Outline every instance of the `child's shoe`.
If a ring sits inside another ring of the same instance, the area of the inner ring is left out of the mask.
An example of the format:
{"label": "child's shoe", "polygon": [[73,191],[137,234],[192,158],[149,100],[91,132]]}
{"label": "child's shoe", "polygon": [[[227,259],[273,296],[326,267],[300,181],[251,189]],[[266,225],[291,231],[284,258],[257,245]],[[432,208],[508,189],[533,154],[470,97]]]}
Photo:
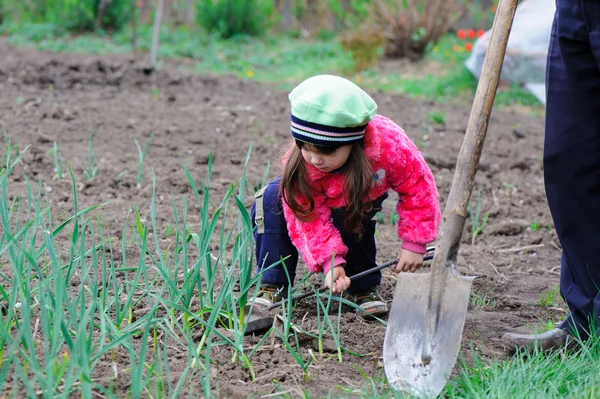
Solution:
{"label": "child's shoe", "polygon": [[384,315],[388,312],[388,307],[386,301],[384,301],[379,292],[379,286],[373,286],[366,290],[352,295],[350,299],[361,308],[356,309],[356,313],[365,318],[369,318],[374,316],[378,317]]}
{"label": "child's shoe", "polygon": [[278,285],[270,283],[261,283],[255,302],[256,304],[265,306],[267,307],[280,302],[288,297],[288,287],[284,285]]}

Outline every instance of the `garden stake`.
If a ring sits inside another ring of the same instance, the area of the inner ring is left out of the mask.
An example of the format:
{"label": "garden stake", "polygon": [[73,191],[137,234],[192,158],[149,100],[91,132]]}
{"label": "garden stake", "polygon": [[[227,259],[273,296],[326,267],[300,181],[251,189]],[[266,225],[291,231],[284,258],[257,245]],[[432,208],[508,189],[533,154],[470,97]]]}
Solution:
{"label": "garden stake", "polygon": [[392,388],[419,396],[436,397],[441,393],[456,362],[469,301],[472,282],[475,277],[462,276],[456,271],[457,256],[467,214],[467,210],[494,100],[507,43],[518,0],[501,0],[498,5],[490,40],[464,139],[458,156],[456,168],[442,223],[430,273],[399,273],[385,335],[383,351],[385,373]]}
{"label": "garden stake", "polygon": [[[269,312],[280,307],[288,300],[284,298],[281,302],[275,303],[267,307],[255,305],[250,316],[246,316],[246,334],[250,334],[268,330],[273,324],[275,315]],[[395,259],[382,264],[381,264],[350,277],[350,281],[352,282],[372,273],[394,265],[398,263],[399,259]],[[291,298],[292,304],[307,297],[327,291],[329,287],[323,286],[319,290],[315,291],[306,292],[294,295]],[[430,253],[434,251],[433,246],[427,249],[428,254],[424,256],[424,261],[430,260],[434,257]],[[248,314],[250,309],[250,305],[246,305],[246,314]]]}

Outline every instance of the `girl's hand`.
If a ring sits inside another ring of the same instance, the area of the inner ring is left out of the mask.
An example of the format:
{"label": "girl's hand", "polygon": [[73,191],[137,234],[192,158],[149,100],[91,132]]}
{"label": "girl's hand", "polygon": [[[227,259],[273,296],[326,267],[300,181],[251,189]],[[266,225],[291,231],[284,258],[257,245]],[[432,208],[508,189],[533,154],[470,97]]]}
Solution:
{"label": "girl's hand", "polygon": [[410,251],[406,249],[401,249],[398,254],[399,261],[394,268],[395,273],[406,272],[410,271],[411,273],[416,271],[422,266],[423,260],[424,255]]}
{"label": "girl's hand", "polygon": [[346,276],[345,269],[341,266],[336,266],[326,273],[325,278],[325,282],[328,288],[332,289],[333,293],[340,293],[346,290],[350,287],[350,279]]}

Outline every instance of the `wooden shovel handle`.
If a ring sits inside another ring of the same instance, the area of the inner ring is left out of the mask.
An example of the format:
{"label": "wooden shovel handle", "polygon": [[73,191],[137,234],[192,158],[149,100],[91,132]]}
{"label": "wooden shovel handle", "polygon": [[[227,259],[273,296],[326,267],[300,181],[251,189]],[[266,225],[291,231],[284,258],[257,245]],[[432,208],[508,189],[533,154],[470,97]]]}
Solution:
{"label": "wooden shovel handle", "polygon": [[499,2],[489,41],[489,43],[471,111],[464,139],[458,157],[452,184],[443,217],[443,221],[432,268],[448,261],[456,263],[457,253],[467,214],[468,206],[474,183],[478,165],[487,131],[488,123],[500,77],[500,73],[511,28],[518,0],[504,0]]}
{"label": "wooden shovel handle", "polygon": [[[451,188],[444,213],[438,241],[431,268],[431,279],[426,311],[426,325],[423,332],[422,359],[423,364],[429,364],[432,358],[431,337],[435,335],[445,290],[454,288],[446,285],[448,273],[457,274],[456,267],[458,251],[466,219],[468,206],[474,183],[475,177],[487,130],[490,115],[499,81],[506,48],[518,0],[501,0],[498,5],[483,66],[465,135],[459,154]],[[461,330],[465,319],[459,321]]]}

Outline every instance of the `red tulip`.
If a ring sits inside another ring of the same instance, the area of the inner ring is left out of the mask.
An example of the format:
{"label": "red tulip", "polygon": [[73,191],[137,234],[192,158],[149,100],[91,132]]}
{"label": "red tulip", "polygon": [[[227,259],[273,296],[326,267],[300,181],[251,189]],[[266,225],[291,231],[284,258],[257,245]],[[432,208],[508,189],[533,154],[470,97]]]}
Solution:
{"label": "red tulip", "polygon": [[477,31],[477,36],[478,38],[484,35],[485,34],[485,30],[481,29]]}
{"label": "red tulip", "polygon": [[476,38],[475,37],[476,34],[474,29],[469,29],[467,32],[467,37],[470,39]]}
{"label": "red tulip", "polygon": [[464,47],[467,52],[471,52],[473,46],[471,42],[467,42]]}
{"label": "red tulip", "polygon": [[457,35],[458,39],[463,40],[466,38],[466,31],[464,29],[460,29],[457,31]]}

